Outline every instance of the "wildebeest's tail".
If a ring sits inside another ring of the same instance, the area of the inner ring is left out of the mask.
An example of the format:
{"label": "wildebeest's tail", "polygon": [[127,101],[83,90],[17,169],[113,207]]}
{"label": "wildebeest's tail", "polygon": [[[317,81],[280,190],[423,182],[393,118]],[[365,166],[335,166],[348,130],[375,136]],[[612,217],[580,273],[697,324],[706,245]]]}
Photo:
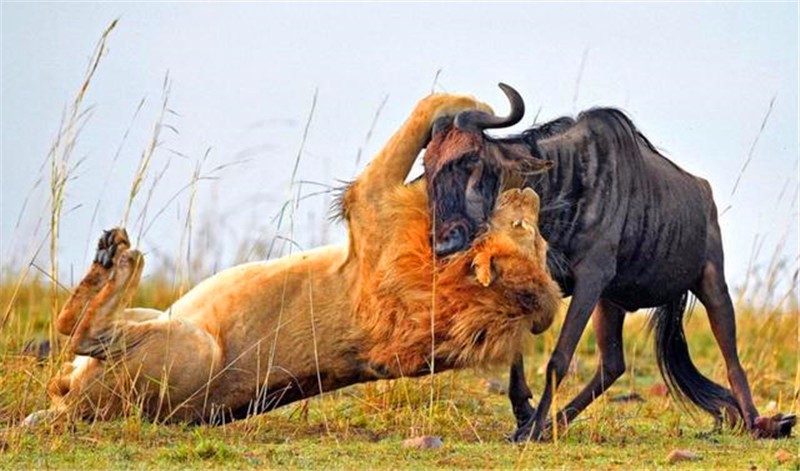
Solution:
{"label": "wildebeest's tail", "polygon": [[691,360],[683,327],[683,319],[688,299],[688,293],[684,293],[680,298],[654,309],[650,319],[650,326],[654,332],[657,362],[662,375],[670,391],[675,397],[687,399],[704,410],[715,416],[719,421],[724,410],[739,411],[737,403],[729,390],[715,383],[701,374]]}

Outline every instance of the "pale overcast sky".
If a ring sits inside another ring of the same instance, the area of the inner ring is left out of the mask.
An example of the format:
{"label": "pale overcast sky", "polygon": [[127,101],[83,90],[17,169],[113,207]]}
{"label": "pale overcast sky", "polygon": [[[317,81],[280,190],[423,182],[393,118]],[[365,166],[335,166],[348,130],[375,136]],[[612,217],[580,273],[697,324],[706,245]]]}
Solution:
{"label": "pale overcast sky", "polygon": [[[247,157],[249,162],[220,171],[221,181],[203,181],[197,188],[197,221],[214,219],[216,236],[226,245],[210,254],[221,266],[229,263],[239,239],[275,233],[273,218],[288,195],[288,184],[316,88],[319,97],[298,171],[299,178],[329,184],[354,177],[358,155],[377,111],[388,94],[358,167],[386,140],[420,98],[429,92],[440,69],[437,90],[473,94],[504,112],[507,106],[495,83],[502,80],[516,87],[527,100],[527,125],[540,108],[540,121],[598,106],[622,107],[651,141],[680,166],[711,181],[720,209],[730,207],[721,218],[730,283],[738,286],[746,272],[756,235],[767,238],[756,262],[766,266],[780,237],[788,238],[783,256],[796,267],[798,252],[798,8],[795,2],[786,3],[426,4],[244,4],[110,3],[2,3],[2,238],[0,252],[4,265],[29,259],[31,242],[43,239],[47,229],[35,226],[47,203],[46,184],[36,189],[16,229],[25,196],[35,183],[66,104],[76,92],[91,51],[104,28],[117,16],[120,20],[85,100],[95,108],[76,149],[75,160],[86,157],[68,186],[66,209],[81,205],[63,217],[61,269],[81,274],[89,259],[84,250],[100,229],[119,222],[134,171],[156,117],[162,81],[168,69],[172,82],[170,105],[178,114],[167,119],[180,133],[164,132],[164,148],[155,154],[149,179],[171,162],[152,199],[147,222],[190,177],[196,162],[211,147],[205,170]],[[343,238],[341,225],[328,227],[325,195],[304,200],[293,237],[305,247]],[[142,244],[149,253],[176,253],[190,193],[185,192],[166,209],[147,234]],[[730,194],[774,96],[774,105],[735,195]],[[111,161],[142,97],[145,101],[110,177]],[[92,211],[101,193],[104,197],[95,226],[89,227]],[[307,185],[304,194],[324,188]]]}

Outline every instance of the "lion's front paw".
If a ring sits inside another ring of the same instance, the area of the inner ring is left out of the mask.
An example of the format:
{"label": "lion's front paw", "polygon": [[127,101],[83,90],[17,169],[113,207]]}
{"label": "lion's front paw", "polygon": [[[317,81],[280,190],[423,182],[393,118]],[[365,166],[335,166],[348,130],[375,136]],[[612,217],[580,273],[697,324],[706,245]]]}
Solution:
{"label": "lion's front paw", "polygon": [[425,98],[420,104],[423,107],[428,109],[432,114],[430,118],[432,122],[441,117],[454,117],[461,112],[473,110],[481,111],[490,114],[494,114],[492,108],[488,105],[471,96],[466,95],[448,94],[434,94]]}
{"label": "lion's front paw", "polygon": [[104,269],[111,269],[118,261],[123,252],[130,248],[130,244],[127,232],[124,228],[114,228],[102,232],[103,234],[98,241],[96,255],[95,253],[94,263],[101,265]]}

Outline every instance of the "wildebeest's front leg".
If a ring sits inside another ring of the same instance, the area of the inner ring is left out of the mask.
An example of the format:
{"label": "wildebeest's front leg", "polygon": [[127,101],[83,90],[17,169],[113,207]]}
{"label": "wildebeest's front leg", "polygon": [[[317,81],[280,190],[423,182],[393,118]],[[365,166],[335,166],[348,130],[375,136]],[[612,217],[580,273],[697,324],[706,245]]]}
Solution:
{"label": "wildebeest's front leg", "polygon": [[523,354],[518,353],[515,357],[510,370],[508,395],[517,424],[517,428],[522,428],[525,424],[529,422],[535,413],[535,409],[530,405],[529,400],[533,397],[525,377]]}
{"label": "wildebeest's front leg", "polygon": [[[566,425],[576,417],[619,378],[625,372],[625,364],[622,337],[622,329],[626,313],[624,309],[607,301],[601,300],[591,315],[600,355],[597,371],[592,379],[576,397],[557,414],[560,420],[559,425]],[[536,411],[528,402],[532,395],[526,383],[522,357],[519,356],[512,365],[509,383],[509,396],[517,423],[518,428],[523,427],[531,418]]]}
{"label": "wildebeest's front leg", "polygon": [[571,301],[555,348],[547,365],[545,387],[540,401],[532,419],[514,434],[513,439],[519,441],[530,439],[539,440],[543,438],[555,390],[564,378],[578,342],[605,287],[614,275],[613,257],[596,255],[587,257],[574,269],[575,283]]}
{"label": "wildebeest's front leg", "polygon": [[626,312],[623,308],[602,299],[592,315],[593,326],[596,336],[596,343],[600,353],[599,361],[595,375],[579,394],[566,406],[558,414],[559,426],[566,426],[597,398],[607,390],[625,371],[625,365],[622,332]]}

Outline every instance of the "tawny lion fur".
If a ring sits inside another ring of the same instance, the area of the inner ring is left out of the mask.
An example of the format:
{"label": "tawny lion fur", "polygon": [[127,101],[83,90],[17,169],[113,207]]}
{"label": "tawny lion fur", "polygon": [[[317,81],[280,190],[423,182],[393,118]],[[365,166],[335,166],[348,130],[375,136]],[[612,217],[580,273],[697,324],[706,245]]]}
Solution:
{"label": "tawny lion fur", "polygon": [[143,264],[141,252],[131,249],[124,230],[115,229],[100,239],[98,257],[57,318],[56,328],[69,337],[69,350],[76,355],[47,385],[53,407],[28,416],[26,424],[63,417],[106,419],[130,412],[134,406],[150,419],[218,423],[263,412],[291,402],[360,382],[511,361],[527,331],[540,332],[550,326],[561,295],[545,269],[546,244],[537,231],[538,197],[530,190],[513,190],[502,196],[485,236],[469,250],[440,261],[433,258],[430,241],[431,230],[424,183],[403,184],[414,161],[425,144],[434,119],[469,109],[489,109],[468,96],[432,95],[422,100],[408,119],[343,196],[343,210],[349,231],[348,245],[326,246],[276,260],[238,265],[205,280],[163,312],[147,309],[127,309],[140,281]]}

